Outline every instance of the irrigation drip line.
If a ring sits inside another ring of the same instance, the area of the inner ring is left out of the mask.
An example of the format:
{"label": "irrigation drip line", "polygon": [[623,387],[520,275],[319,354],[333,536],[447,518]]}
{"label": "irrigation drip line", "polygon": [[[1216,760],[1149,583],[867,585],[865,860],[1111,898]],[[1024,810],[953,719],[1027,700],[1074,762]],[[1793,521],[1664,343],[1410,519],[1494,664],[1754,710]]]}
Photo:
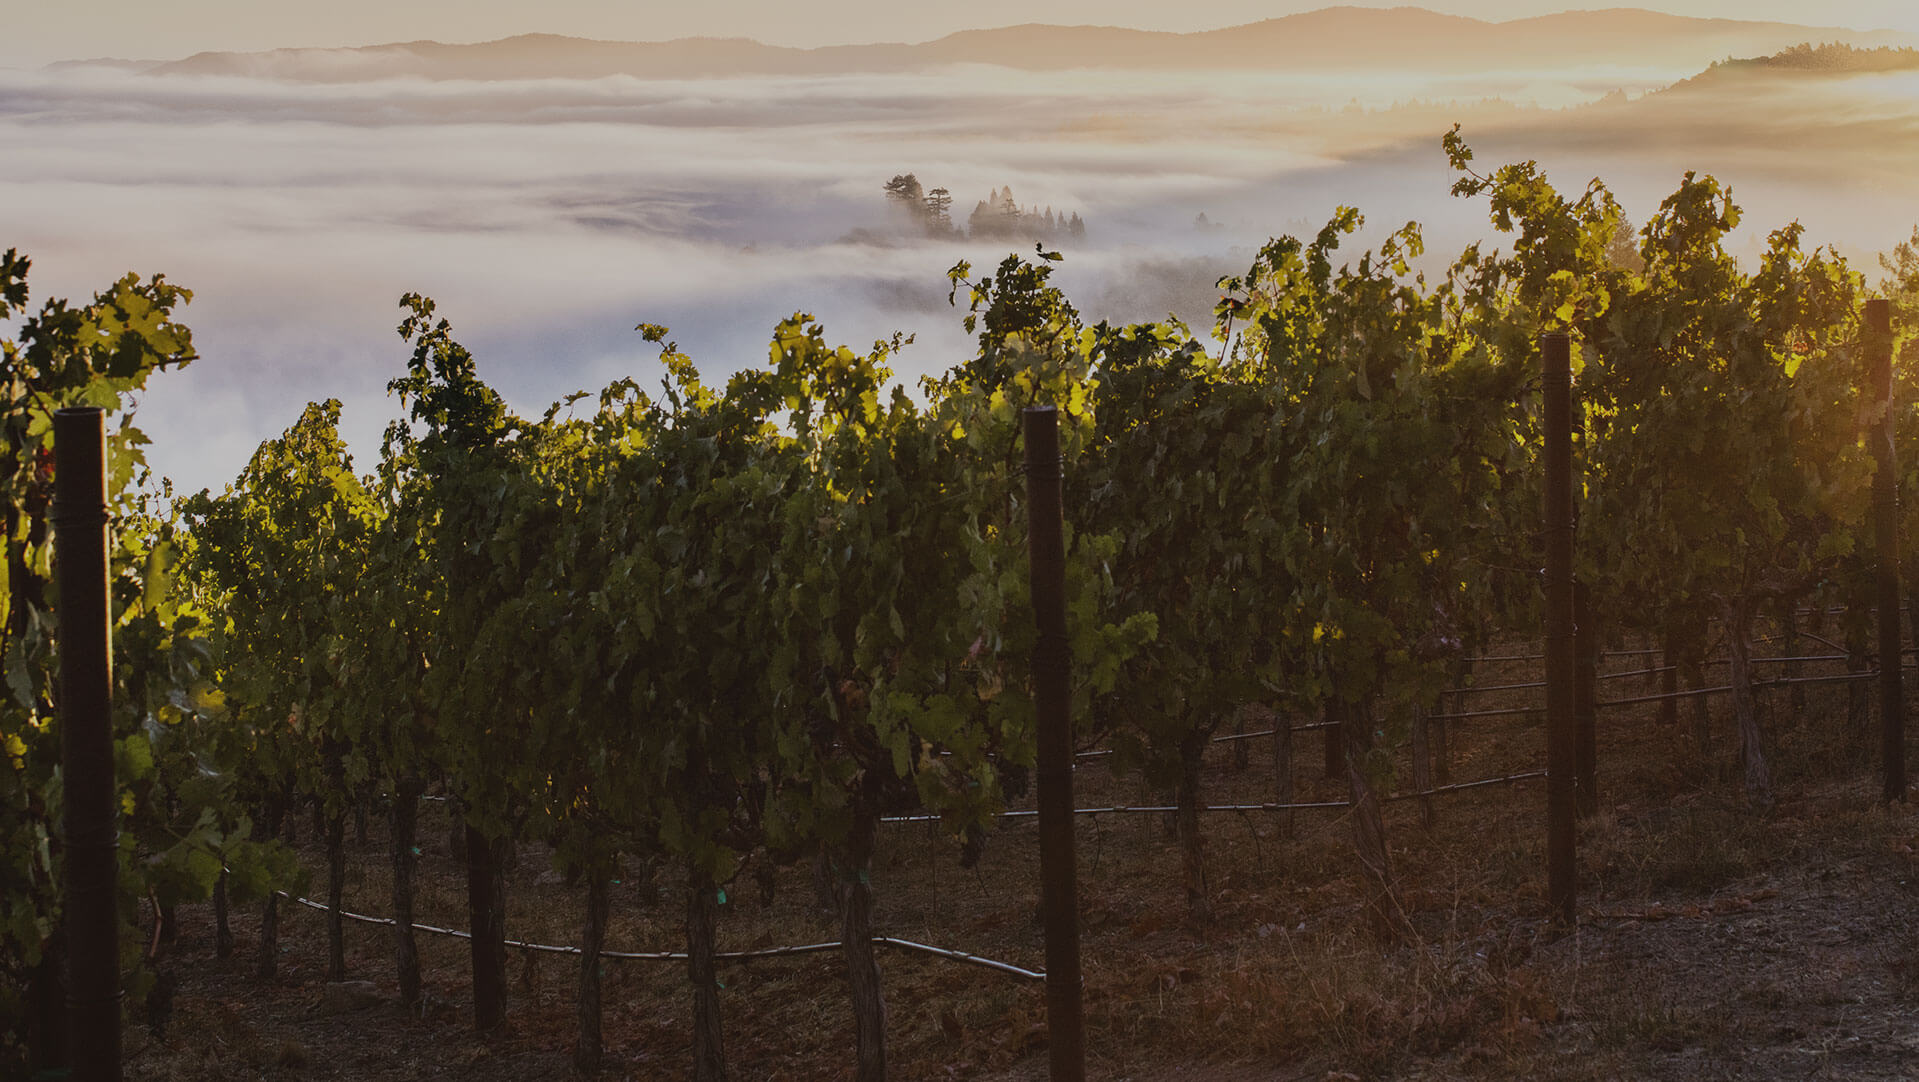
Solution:
{"label": "irrigation drip line", "polygon": [[[1750,663],[1837,662],[1849,661],[1852,655],[1842,654],[1798,656],[1766,657],[1757,657],[1749,659]],[[1720,657],[1707,660],[1702,664],[1717,665],[1729,664],[1731,659],[1726,657]],[[1915,651],[1912,647],[1901,650],[1902,655],[1912,655]],[[1876,655],[1876,651],[1871,651],[1871,655]]]}
{"label": "irrigation drip line", "polygon": [[1547,771],[1538,770],[1500,777],[1436,787],[1422,792],[1415,792],[1387,795],[1381,802],[1395,802],[1521,781],[1547,777]]}
{"label": "irrigation drip line", "polygon": [[1427,715],[1429,720],[1449,720],[1501,716],[1512,716],[1539,713],[1544,709],[1543,705],[1474,711],[1431,713]]}
{"label": "irrigation drip line", "polygon": [[1479,693],[1488,693],[1501,691],[1522,690],[1542,688],[1546,686],[1545,681],[1485,686],[1471,685],[1451,689],[1453,694]]}
{"label": "irrigation drip line", "polygon": [[1597,674],[1596,679],[1600,680],[1615,679],[1654,675],[1672,670],[1677,667],[1668,665],[1635,670],[1630,670],[1618,672]]}
{"label": "irrigation drip line", "polygon": [[[981,966],[1024,978],[1043,980],[1046,974],[965,952],[937,947],[888,936],[874,936],[873,943]],[[738,962],[840,950],[842,943],[835,941],[748,951],[716,952],[713,957],[717,961]],[[683,961],[689,957],[685,952],[638,952],[600,951],[601,959],[640,961]],[[505,940],[505,947],[526,951],[570,955],[582,954],[581,948]],[[470,940],[470,932],[415,923],[413,931]],[[341,918],[363,923],[391,927],[396,923],[392,918],[376,917],[340,910]],[[324,912],[332,912],[326,904],[283,892],[275,892],[291,901]]]}
{"label": "irrigation drip line", "polygon": [[1596,701],[1593,705],[1598,708],[1682,699],[1732,691],[1733,685],[1726,685],[1689,689],[1668,693],[1658,693],[1621,699]]}
{"label": "irrigation drip line", "polygon": [[1801,630],[1798,634],[1815,642],[1825,645],[1834,650],[1843,652],[1847,650],[1846,646],[1809,631]]}
{"label": "irrigation drip line", "polygon": [[[1205,805],[1197,810],[1204,811],[1231,812],[1242,813],[1258,811],[1282,811],[1305,810],[1342,809],[1351,807],[1350,801],[1339,801],[1335,802],[1237,804],[1223,805]],[[1143,809],[1116,808],[1108,810],[1117,811],[1148,810]],[[1163,810],[1170,812],[1178,810],[1170,807]]]}
{"label": "irrigation drip line", "polygon": [[1786,686],[1796,684],[1808,684],[1842,682],[1866,679],[1876,679],[1879,675],[1879,670],[1870,670],[1840,675],[1779,678],[1755,683],[1756,687]]}
{"label": "irrigation drip line", "polygon": [[[932,956],[976,965],[1032,980],[1045,980],[1045,972],[1031,970],[964,952],[922,944],[893,937],[883,937],[874,938],[874,943],[927,954]],[[832,947],[837,948],[840,944],[836,943]]]}
{"label": "irrigation drip line", "polygon": [[1213,737],[1211,743],[1227,743],[1255,739],[1261,737],[1274,735],[1275,729],[1269,728],[1267,729],[1241,733],[1236,733]]}
{"label": "irrigation drip line", "polygon": [[[1275,735],[1276,729],[1270,728],[1259,730],[1213,737],[1212,743],[1228,743]],[[1316,722],[1307,724],[1286,727],[1291,732],[1303,732],[1339,728],[1340,722]]]}

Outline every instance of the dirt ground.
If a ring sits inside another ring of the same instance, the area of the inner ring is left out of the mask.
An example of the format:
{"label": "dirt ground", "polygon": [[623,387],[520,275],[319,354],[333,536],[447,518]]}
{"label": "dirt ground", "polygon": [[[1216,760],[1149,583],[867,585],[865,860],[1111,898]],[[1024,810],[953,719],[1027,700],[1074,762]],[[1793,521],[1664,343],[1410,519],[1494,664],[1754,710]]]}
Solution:
{"label": "dirt ground", "polygon": [[[1078,835],[1090,1078],[1137,1081],[1611,1079],[1919,1079],[1919,818],[1914,805],[1882,805],[1842,690],[1795,703],[1769,692],[1766,723],[1780,799],[1768,813],[1746,811],[1733,784],[1730,726],[1717,714],[1705,757],[1689,724],[1665,728],[1651,711],[1601,715],[1602,812],[1581,826],[1581,921],[1568,933],[1545,918],[1543,786],[1532,780],[1453,794],[1426,825],[1417,800],[1387,805],[1399,898],[1414,931],[1398,943],[1380,943],[1360,920],[1361,887],[1344,812],[1212,812],[1207,821],[1215,920],[1196,926],[1186,917],[1176,850],[1160,814],[1082,816]],[[389,930],[348,925],[349,978],[373,981],[376,1000],[339,1014],[324,1005],[324,914],[285,906],[277,978],[252,978],[258,907],[234,915],[235,955],[214,958],[211,912],[192,906],[160,967],[179,981],[165,1035],[155,1037],[135,1010],[125,1038],[129,1079],[569,1079],[577,958],[513,952],[507,1029],[484,1039],[471,1033],[466,943],[423,936],[426,1015],[408,1018],[395,1006]],[[1012,820],[994,837],[977,869],[961,870],[955,850],[925,824],[887,825],[874,872],[878,932],[1040,969],[1036,834],[1030,820]],[[1044,1079],[1045,1011],[1039,981],[885,948],[890,1066],[896,1079]],[[802,1081],[851,1078],[852,1019],[837,954],[736,963],[723,971],[726,1050],[734,1079]],[[681,962],[605,962],[606,1079],[686,1078],[690,1005]],[[818,906],[808,865],[740,877],[721,910],[724,951],[836,939],[834,918]],[[509,890],[509,937],[557,945],[577,941],[584,900],[532,845],[523,850]],[[628,868],[616,885],[610,950],[681,949],[681,886],[671,872]],[[1534,769],[1544,754],[1536,716],[1459,724],[1448,759],[1455,782]],[[457,927],[463,922],[464,882],[444,843],[427,843],[420,874],[419,921]],[[1270,801],[1273,777],[1264,739],[1243,766],[1223,743],[1209,761],[1209,803]],[[352,852],[346,908],[383,915],[389,890],[383,832],[376,817],[367,847]],[[1081,805],[1158,802],[1158,795],[1091,762],[1077,777]],[[1298,800],[1338,800],[1342,786],[1319,777],[1318,734],[1300,734],[1293,747]],[[423,838],[450,833],[440,804],[422,810]],[[1518,692],[1476,697],[1479,706],[1525,705]],[[303,822],[303,858],[316,873],[324,864]],[[1515,666],[1482,675],[1482,684],[1524,678]],[[1609,685],[1614,695],[1648,691],[1637,678]]]}

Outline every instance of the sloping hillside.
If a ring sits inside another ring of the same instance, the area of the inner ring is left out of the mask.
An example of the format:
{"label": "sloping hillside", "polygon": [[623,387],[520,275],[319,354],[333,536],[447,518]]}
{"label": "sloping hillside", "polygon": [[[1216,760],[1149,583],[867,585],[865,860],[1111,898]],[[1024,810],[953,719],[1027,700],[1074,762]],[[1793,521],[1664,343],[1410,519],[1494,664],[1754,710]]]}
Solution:
{"label": "sloping hillside", "polygon": [[1919,44],[1910,36],[1764,22],[1688,18],[1632,9],[1566,13],[1495,23],[1408,7],[1389,9],[1338,7],[1211,31],[1181,34],[1102,27],[1027,25],[958,33],[926,43],[859,45],[798,49],[767,45],[743,38],[699,38],[662,42],[613,42],[535,34],[470,45],[420,41],[343,49],[285,49],[254,53],[210,52],[146,68],[155,74],[225,74],[325,82],[391,77],[442,79],[591,78],[617,74],[647,77],[832,74],[909,71],[958,64],[983,64],[1030,70],[1087,69],[1143,70],[1402,69],[1442,72],[1579,65],[1696,70],[1725,56],[1770,54],[1810,39],[1870,47]]}

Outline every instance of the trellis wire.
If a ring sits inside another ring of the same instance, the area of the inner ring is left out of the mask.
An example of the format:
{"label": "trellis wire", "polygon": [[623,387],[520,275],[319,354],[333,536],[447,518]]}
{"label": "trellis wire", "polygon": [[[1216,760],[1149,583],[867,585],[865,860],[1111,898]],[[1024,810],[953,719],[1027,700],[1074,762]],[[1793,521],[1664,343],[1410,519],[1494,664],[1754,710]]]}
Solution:
{"label": "trellis wire", "polygon": [[[1876,678],[1879,673],[1875,670],[1825,676],[1785,677],[1752,682],[1753,688],[1764,688],[1806,684],[1839,683]],[[1733,691],[1734,685],[1720,685],[1674,692],[1595,702],[1595,707],[1618,706],[1685,698]]]}
{"label": "trellis wire", "polygon": [[[1197,810],[1206,812],[1233,811],[1237,812],[1306,810],[1347,808],[1351,805],[1348,801],[1310,803],[1221,804],[1204,805]],[[1179,811],[1177,805],[1114,805],[1074,809],[1074,814],[1092,816],[1112,814],[1145,813],[1170,814]],[[879,821],[887,823],[938,822],[941,816],[921,814],[885,817]],[[1015,810],[998,813],[997,819],[1035,818],[1038,813],[1033,810]]]}
{"label": "trellis wire", "polygon": [[[1797,656],[1761,657],[1748,659],[1750,663],[1839,662],[1851,660],[1852,655],[1840,654]],[[1731,659],[1727,656],[1705,660],[1702,664],[1717,665],[1730,664]],[[1910,647],[1900,651],[1906,655],[1913,654],[1916,650]]]}
{"label": "trellis wire", "polygon": [[[1465,657],[1460,660],[1470,663],[1516,662],[1544,660],[1544,653],[1533,654],[1487,655]],[[1625,649],[1604,651],[1602,657],[1612,657],[1637,656],[1660,653],[1658,649]]]}
{"label": "trellis wire", "polygon": [[1473,711],[1439,712],[1426,715],[1429,720],[1449,720],[1501,716],[1512,716],[1539,713],[1545,709],[1543,705]]}
{"label": "trellis wire", "polygon": [[[873,943],[976,965],[1028,979],[1044,980],[1044,973],[960,951],[937,947],[888,936],[874,936]],[[737,962],[826,952],[840,949],[843,943],[836,941],[747,951],[715,952],[715,961]],[[603,959],[639,961],[684,961],[689,956],[684,952],[637,952],[601,951],[598,956]],[[506,939],[505,947],[531,952],[576,955],[583,953],[580,947],[531,943]],[[472,935],[466,931],[415,923],[411,926],[414,931],[469,940]],[[392,927],[396,922],[391,918],[370,916],[341,910],[341,918],[363,923]],[[275,892],[291,901],[324,912],[332,912],[326,904],[285,892]]]}
{"label": "trellis wire", "polygon": [[[1610,707],[1680,699],[1732,691],[1734,686],[1730,684],[1594,702],[1595,707]],[[1875,678],[1878,671],[1863,671],[1827,676],[1784,677],[1752,682],[1754,689],[1804,684],[1844,682]],[[1490,710],[1437,713],[1428,715],[1429,719],[1450,720],[1500,716],[1514,716],[1544,712],[1543,704]]]}
{"label": "trellis wire", "polygon": [[[1237,733],[1214,736],[1209,743],[1228,743],[1275,735],[1276,730],[1271,728],[1241,733]],[[1316,722],[1288,727],[1289,732],[1306,732],[1337,728],[1340,722]],[[1075,760],[1083,760],[1107,757],[1114,754],[1113,749],[1097,749],[1075,753]]]}
{"label": "trellis wire", "polygon": [[[1467,657],[1461,660],[1472,663],[1487,662],[1514,662],[1543,660],[1544,654],[1515,654]],[[1749,659],[1753,663],[1791,661],[1817,661],[1846,660],[1847,654],[1799,657],[1756,658]],[[1609,650],[1603,652],[1603,657],[1625,657],[1658,654],[1663,651],[1654,648]],[[1800,630],[1797,634],[1837,649],[1844,648],[1811,632]],[[1726,664],[1730,659],[1722,657],[1704,660],[1703,664]],[[1910,654],[1915,652],[1915,648],[1909,647],[1902,652]]]}
{"label": "trellis wire", "polygon": [[[1520,654],[1516,655],[1488,655],[1467,657],[1461,660],[1469,662],[1503,662],[1544,660],[1544,654]],[[1848,610],[1846,606],[1839,606],[1817,610],[1808,608],[1794,610],[1794,617],[1806,617],[1816,615],[1844,615]],[[1656,654],[1663,652],[1657,648],[1605,650],[1603,657]],[[1845,648],[1801,627],[1794,630],[1796,634],[1838,649]],[[1913,653],[1915,648],[1907,648],[1906,653]],[[1767,641],[1781,637],[1772,635]]]}
{"label": "trellis wire", "polygon": [[[1471,711],[1438,712],[1427,715],[1430,720],[1458,720],[1488,717],[1519,716],[1543,711],[1543,705]],[[1731,691],[1731,684],[1707,688],[1596,702],[1596,707],[1625,705],[1684,698]],[[1780,678],[1753,682],[1756,689],[1799,683],[1843,682],[1877,675],[1862,671],[1841,676]],[[1750,664],[1827,662],[1846,661],[1848,656],[1842,654],[1751,658]],[[1451,694],[1543,689],[1544,681],[1513,684],[1449,688]],[[1268,729],[1214,736],[1211,743],[1227,743],[1271,736],[1276,730]],[[1598,675],[1600,680],[1652,675],[1671,670],[1673,665]],[[1338,722],[1319,722],[1288,727],[1291,732],[1306,732],[1338,727]],[[1078,753],[1076,759],[1092,759],[1113,755],[1112,749],[1097,749]],[[1607,652],[1618,655],[1653,653],[1657,650]],[[1702,664],[1724,664],[1729,659],[1708,659]],[[1525,660],[1516,657],[1495,660]]]}
{"label": "trellis wire", "polygon": [[[1487,655],[1467,657],[1460,659],[1470,663],[1535,661],[1544,660],[1544,654],[1512,654],[1508,655]],[[1601,652],[1603,657],[1627,657],[1642,656],[1663,653],[1660,648],[1638,648],[1609,650]],[[1835,657],[1773,658],[1752,658],[1752,662],[1791,660],[1809,661],[1826,660],[1845,660],[1846,654]],[[1802,629],[1796,632],[1801,637],[1810,638],[1836,649],[1845,649],[1811,632]],[[1724,663],[1729,659],[1717,658],[1705,663]],[[1774,641],[1780,636],[1770,636],[1760,641]],[[1902,652],[1913,653],[1916,648],[1908,647]]]}
{"label": "trellis wire", "polygon": [[[1540,689],[1545,687],[1544,680],[1500,685],[1470,685],[1448,689],[1451,694],[1479,694],[1496,692]],[[1750,664],[1841,662],[1849,660],[1847,654],[1825,655],[1758,657],[1749,659]],[[1669,665],[1642,669],[1598,674],[1597,680],[1619,679],[1660,674],[1677,668]],[[1702,665],[1721,665],[1730,663],[1730,658],[1714,658],[1701,661]]]}
{"label": "trellis wire", "polygon": [[[1546,771],[1539,770],[1436,787],[1427,790],[1388,795],[1380,799],[1387,802],[1415,799],[1524,780],[1546,777]],[[1352,806],[1349,800],[1291,803],[1220,804],[1203,805],[1196,810],[1204,812],[1242,812],[1346,809]],[[1167,814],[1179,811],[1177,805],[1113,805],[1073,809],[1075,814],[1091,816],[1114,814],[1145,813]],[[919,823],[940,821],[941,816],[926,814],[881,817],[881,823]],[[1038,813],[1032,809],[1000,812],[997,819],[1034,818]]]}
{"label": "trellis wire", "polygon": [[1453,694],[1473,694],[1503,691],[1536,689],[1546,687],[1545,681],[1541,681],[1499,685],[1472,685],[1457,687],[1448,690]]}

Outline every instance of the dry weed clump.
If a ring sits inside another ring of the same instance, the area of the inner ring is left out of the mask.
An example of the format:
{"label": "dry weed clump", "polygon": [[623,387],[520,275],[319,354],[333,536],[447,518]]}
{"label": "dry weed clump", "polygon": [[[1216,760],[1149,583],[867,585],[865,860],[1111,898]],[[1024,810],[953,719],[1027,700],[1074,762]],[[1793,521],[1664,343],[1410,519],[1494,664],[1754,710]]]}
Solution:
{"label": "dry weed clump", "polygon": [[1506,1062],[1526,1053],[1560,1013],[1551,980],[1526,963],[1530,952],[1521,939],[1490,933],[1467,939],[1454,927],[1440,941],[1419,940],[1386,947],[1356,924],[1313,931],[1267,924],[1219,951],[1193,955],[1184,963],[1137,969],[1106,968],[1089,977],[1089,1016],[1104,1025],[1096,1037],[1110,1044],[1156,1044],[1202,1060],[1281,1063],[1317,1056],[1370,1077],[1407,1058],[1459,1054],[1467,1059]]}
{"label": "dry weed clump", "polygon": [[1693,1050],[1714,1057],[1721,1057],[1728,1051],[1734,1035],[1724,1013],[1713,1004],[1672,1002],[1662,997],[1639,1001],[1611,1001],[1588,1021],[1592,1039],[1599,1047],[1638,1050],[1645,1053],[1668,1055]]}
{"label": "dry weed clump", "polygon": [[1887,963],[1899,999],[1906,1004],[1919,1006],[1919,928],[1905,932],[1891,947]]}
{"label": "dry weed clump", "polygon": [[1720,797],[1686,796],[1665,806],[1637,809],[1628,806],[1606,809],[1582,826],[1580,840],[1581,871],[1610,898],[1640,898],[1672,893],[1706,894],[1763,869],[1779,854],[1766,820]]}

